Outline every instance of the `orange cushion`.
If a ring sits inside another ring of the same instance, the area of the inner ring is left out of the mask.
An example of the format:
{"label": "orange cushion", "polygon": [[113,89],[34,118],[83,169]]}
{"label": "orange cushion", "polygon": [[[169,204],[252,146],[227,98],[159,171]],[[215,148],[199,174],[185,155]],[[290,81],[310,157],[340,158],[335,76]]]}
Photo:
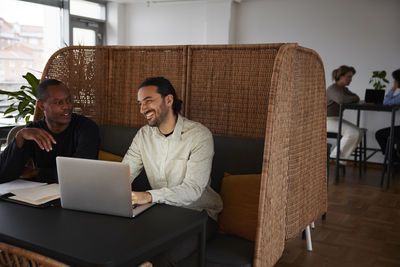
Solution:
{"label": "orange cushion", "polygon": [[117,155],[107,152],[100,150],[99,153],[98,158],[99,160],[114,161],[121,162],[123,158],[124,157],[121,157]]}
{"label": "orange cushion", "polygon": [[262,174],[250,174],[246,175],[230,175],[223,178],[222,182],[221,195],[224,207],[219,217],[219,232],[225,234],[233,234],[254,242],[255,239],[258,215],[258,208],[261,176]]}

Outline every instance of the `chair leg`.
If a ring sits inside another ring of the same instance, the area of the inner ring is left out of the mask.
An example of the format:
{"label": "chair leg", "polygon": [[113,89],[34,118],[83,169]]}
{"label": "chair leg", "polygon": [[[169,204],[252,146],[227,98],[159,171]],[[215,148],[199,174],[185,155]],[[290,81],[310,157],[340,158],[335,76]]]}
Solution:
{"label": "chair leg", "polygon": [[381,185],[382,187],[384,183],[384,179],[387,169],[387,163],[388,157],[389,145],[389,141],[387,141],[384,159],[383,164],[383,168],[381,176]]}
{"label": "chair leg", "polygon": [[310,225],[308,225],[305,230],[306,236],[307,249],[308,251],[312,251],[313,250],[312,247],[312,242],[311,238]]}
{"label": "chair leg", "polygon": [[331,145],[329,144],[327,144],[327,188],[329,183],[330,169],[330,163],[329,159],[331,151]]}
{"label": "chair leg", "polygon": [[364,162],[364,171],[366,171],[367,167],[367,137],[365,133],[364,138],[363,146]]}
{"label": "chair leg", "polygon": [[311,228],[314,229],[315,229],[315,223],[313,221],[311,224]]}
{"label": "chair leg", "polygon": [[362,140],[359,145],[358,154],[358,162],[359,172],[359,176],[363,175],[362,174],[362,164],[363,166],[362,161],[362,142],[363,144]]}

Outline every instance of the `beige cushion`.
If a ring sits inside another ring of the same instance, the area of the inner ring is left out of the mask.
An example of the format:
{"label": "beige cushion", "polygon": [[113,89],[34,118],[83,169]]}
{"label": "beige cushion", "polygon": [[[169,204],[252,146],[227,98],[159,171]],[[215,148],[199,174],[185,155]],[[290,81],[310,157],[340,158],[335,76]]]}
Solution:
{"label": "beige cushion", "polygon": [[99,152],[98,159],[101,160],[112,161],[121,162],[123,158],[123,157],[101,150]]}

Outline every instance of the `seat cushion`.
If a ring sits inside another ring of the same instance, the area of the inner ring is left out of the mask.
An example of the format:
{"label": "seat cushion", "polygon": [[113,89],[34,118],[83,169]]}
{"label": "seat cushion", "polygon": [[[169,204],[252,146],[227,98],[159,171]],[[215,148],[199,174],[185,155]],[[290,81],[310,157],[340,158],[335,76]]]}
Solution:
{"label": "seat cushion", "polygon": [[221,193],[224,208],[219,217],[218,221],[220,233],[231,234],[244,238],[251,241],[255,240],[258,216],[258,208],[261,178],[261,174],[248,174],[244,175],[230,175],[223,178]]}
{"label": "seat cushion", "polygon": [[98,155],[98,159],[100,160],[109,161],[121,162],[123,159],[123,157],[107,152],[100,150]]}
{"label": "seat cushion", "polygon": [[249,241],[235,236],[218,234],[217,236],[212,239],[207,243],[206,264],[207,267],[227,267],[229,266],[248,267],[252,266],[254,251],[254,242]]}

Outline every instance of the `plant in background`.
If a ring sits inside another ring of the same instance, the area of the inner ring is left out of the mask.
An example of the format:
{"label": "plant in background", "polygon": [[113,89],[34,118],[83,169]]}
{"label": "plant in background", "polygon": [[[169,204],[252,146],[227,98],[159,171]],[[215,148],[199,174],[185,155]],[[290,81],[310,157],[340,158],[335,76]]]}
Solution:
{"label": "plant in background", "polygon": [[[19,90],[14,92],[10,91],[0,90],[0,94],[8,96],[8,100],[17,100],[13,103],[4,111],[4,114],[7,118],[14,117],[16,123],[20,119],[24,119],[27,124],[31,122],[30,118],[34,113],[36,102],[36,90],[38,85],[40,81],[31,73],[27,71],[26,75],[21,76],[29,83],[29,86],[25,85],[21,86]],[[14,116],[10,114],[16,111],[19,112]]]}
{"label": "plant in background", "polygon": [[386,71],[382,70],[383,71],[373,71],[373,73],[371,77],[369,82],[370,84],[373,83],[374,90],[375,89],[382,89],[386,87],[386,84],[384,83],[389,83],[389,82],[386,78]]}

